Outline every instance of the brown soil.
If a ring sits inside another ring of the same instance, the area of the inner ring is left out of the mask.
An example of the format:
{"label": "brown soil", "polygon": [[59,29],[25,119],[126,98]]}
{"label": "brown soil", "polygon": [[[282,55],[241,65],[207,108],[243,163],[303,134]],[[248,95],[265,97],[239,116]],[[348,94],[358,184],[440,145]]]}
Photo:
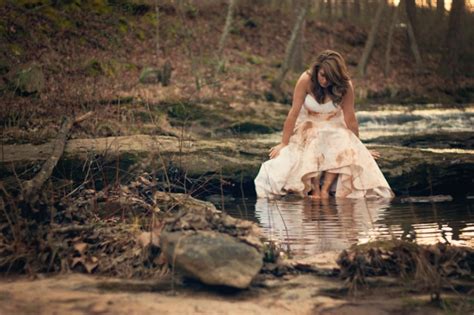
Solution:
{"label": "brown soil", "polygon": [[[289,276],[261,280],[247,291],[230,291],[205,287],[192,283],[186,285],[176,284],[173,291],[170,279],[140,281],[98,277],[75,274],[70,274],[36,279],[18,278],[3,279],[0,283],[0,314],[230,314],[331,314],[443,314],[443,308],[430,303],[429,296],[405,293],[401,290],[390,289],[387,281],[383,290],[365,292],[364,298],[345,296],[342,281],[308,275]],[[444,308],[444,311],[450,310],[456,312],[453,305],[470,305],[465,301],[461,304],[458,300],[458,304],[451,304],[451,309]],[[468,311],[467,307],[459,310]]]}

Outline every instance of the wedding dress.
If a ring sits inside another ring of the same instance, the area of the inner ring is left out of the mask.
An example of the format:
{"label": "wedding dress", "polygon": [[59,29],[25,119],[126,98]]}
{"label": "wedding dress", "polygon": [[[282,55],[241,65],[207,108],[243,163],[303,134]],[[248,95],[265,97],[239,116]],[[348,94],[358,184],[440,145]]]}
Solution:
{"label": "wedding dress", "polygon": [[291,193],[295,193],[304,196],[312,189],[311,178],[320,176],[325,171],[339,174],[331,190],[335,191],[335,196],[343,198],[368,198],[375,197],[390,198],[394,196],[390,187],[372,156],[365,146],[352,131],[348,129],[345,123],[342,109],[330,101],[320,105],[311,94],[307,94],[297,119],[293,133],[290,138],[288,145],[281,149],[278,156],[263,163],[255,180],[255,185],[257,196],[271,198]]}

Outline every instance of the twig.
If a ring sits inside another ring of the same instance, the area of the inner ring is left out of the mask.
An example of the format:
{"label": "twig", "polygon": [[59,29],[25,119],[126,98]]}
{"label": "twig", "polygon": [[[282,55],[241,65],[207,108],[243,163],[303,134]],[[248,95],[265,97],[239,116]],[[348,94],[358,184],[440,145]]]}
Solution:
{"label": "twig", "polygon": [[80,116],[74,120],[67,118],[64,119],[61,126],[56,139],[53,151],[50,157],[43,165],[41,169],[37,175],[32,179],[24,182],[23,199],[31,204],[36,202],[38,198],[37,192],[38,192],[46,181],[51,175],[54,169],[62,155],[64,151],[65,145],[70,131],[74,124],[79,123],[91,116],[93,112],[89,112],[81,116]]}
{"label": "twig", "polygon": [[60,227],[52,228],[52,232],[55,233],[63,233],[78,232],[91,230],[97,227],[97,225],[90,224],[88,225],[69,225],[64,227]]}

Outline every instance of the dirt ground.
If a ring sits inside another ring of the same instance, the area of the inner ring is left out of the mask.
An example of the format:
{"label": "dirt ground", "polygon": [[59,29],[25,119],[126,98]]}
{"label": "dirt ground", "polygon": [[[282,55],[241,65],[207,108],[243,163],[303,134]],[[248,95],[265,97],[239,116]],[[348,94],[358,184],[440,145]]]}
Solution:
{"label": "dirt ground", "polygon": [[389,280],[385,280],[382,290],[364,291],[363,297],[349,296],[344,293],[343,283],[337,279],[312,275],[287,275],[279,278],[260,275],[248,290],[238,291],[221,288],[211,288],[192,282],[184,282],[175,279],[175,285],[170,277],[166,279],[140,281],[109,278],[79,274],[68,274],[45,277],[41,276],[34,280],[24,277],[3,278],[0,282],[0,314],[158,314],[324,314],[436,314],[466,312],[473,312],[465,308],[458,309],[436,306],[429,302],[429,296],[400,293],[395,294]]}

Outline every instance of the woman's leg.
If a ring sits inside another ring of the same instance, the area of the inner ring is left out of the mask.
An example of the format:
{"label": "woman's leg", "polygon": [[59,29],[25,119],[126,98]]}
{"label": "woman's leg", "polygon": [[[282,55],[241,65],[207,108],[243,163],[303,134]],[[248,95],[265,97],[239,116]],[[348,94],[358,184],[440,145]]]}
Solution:
{"label": "woman's leg", "polygon": [[311,195],[312,198],[319,199],[321,198],[320,181],[320,176],[322,175],[319,175],[319,176],[311,178],[312,187],[313,187]]}
{"label": "woman's leg", "polygon": [[324,181],[320,192],[321,198],[329,198],[329,190],[332,184],[337,177],[339,175],[336,173],[324,172]]}

